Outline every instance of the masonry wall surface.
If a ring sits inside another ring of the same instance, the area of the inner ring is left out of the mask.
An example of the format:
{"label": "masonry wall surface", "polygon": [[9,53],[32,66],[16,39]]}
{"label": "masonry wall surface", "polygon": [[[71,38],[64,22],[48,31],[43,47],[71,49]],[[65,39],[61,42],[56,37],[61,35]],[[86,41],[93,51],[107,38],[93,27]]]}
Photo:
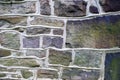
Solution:
{"label": "masonry wall surface", "polygon": [[2,0],[0,3],[0,80],[120,80],[119,74],[120,68],[118,60],[120,60],[120,5],[120,0]]}

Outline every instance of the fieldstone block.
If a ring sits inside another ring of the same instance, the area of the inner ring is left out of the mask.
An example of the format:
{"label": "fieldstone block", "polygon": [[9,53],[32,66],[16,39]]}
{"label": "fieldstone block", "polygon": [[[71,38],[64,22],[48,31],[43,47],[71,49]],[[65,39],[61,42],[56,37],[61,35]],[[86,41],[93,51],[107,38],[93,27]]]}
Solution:
{"label": "fieldstone block", "polygon": [[22,26],[26,26],[27,24],[27,18],[26,17],[18,16],[11,16],[9,17],[5,16],[1,16],[0,19],[0,29],[5,28],[13,28],[13,27],[21,25]]}
{"label": "fieldstone block", "polygon": [[30,35],[45,34],[49,34],[51,30],[49,29],[51,28],[39,27],[28,27],[26,31],[27,34]]}
{"label": "fieldstone block", "polygon": [[9,56],[11,55],[11,51],[3,49],[0,48],[0,57],[4,57]]}
{"label": "fieldstone block", "polygon": [[27,79],[33,76],[33,73],[31,71],[27,70],[21,70],[21,75],[22,73],[23,78]]}
{"label": "fieldstone block", "polygon": [[[41,69],[37,71],[37,78],[44,78],[44,79],[47,78],[54,79],[58,78],[58,72],[54,70],[49,70]],[[38,80],[39,80],[40,79],[38,79]]]}
{"label": "fieldstone block", "polygon": [[53,32],[54,35],[63,35],[63,30],[61,29],[54,29]]}
{"label": "fieldstone block", "polygon": [[35,56],[41,58],[46,57],[46,51],[44,50],[33,50],[31,49],[30,51],[30,49],[26,51],[26,56]]}
{"label": "fieldstone block", "polygon": [[95,13],[95,14],[99,13],[98,8],[94,6],[90,6],[90,8],[89,8],[91,13]]}
{"label": "fieldstone block", "polygon": [[51,47],[62,48],[63,44],[63,38],[59,37],[54,37],[48,36],[44,36],[43,39],[43,48]]}
{"label": "fieldstone block", "polygon": [[18,50],[20,46],[20,43],[19,34],[15,32],[2,32],[4,33],[0,33],[0,42],[1,46],[12,49]]}
{"label": "fieldstone block", "polygon": [[41,38],[37,37],[24,37],[23,40],[23,47],[26,48],[39,48],[39,39]]}
{"label": "fieldstone block", "polygon": [[98,70],[85,70],[74,68],[67,68],[63,70],[62,80],[63,79],[64,80],[98,80],[100,76],[100,71]]}
{"label": "fieldstone block", "polygon": [[40,0],[40,11],[42,15],[50,15],[51,14],[51,10],[50,6],[49,2],[50,4],[50,0]]}
{"label": "fieldstone block", "polygon": [[111,52],[113,53],[108,53],[106,54],[105,63],[105,80],[119,80],[120,78],[119,73],[120,75],[120,61],[119,63],[120,57],[120,52]]}
{"label": "fieldstone block", "polygon": [[68,16],[66,17],[72,17],[85,16],[86,12],[86,2],[85,4],[84,0],[55,0],[55,7],[54,5],[55,10],[55,14],[58,16],[66,16],[64,17]]}
{"label": "fieldstone block", "polygon": [[82,67],[98,67],[99,68],[101,64],[102,58],[102,52],[101,51],[87,50],[75,50],[75,54],[74,65],[76,65]]}
{"label": "fieldstone block", "polygon": [[6,59],[0,59],[0,64],[6,66],[20,66],[23,67],[21,66],[26,67],[39,67],[40,65],[33,59],[19,59],[10,58]]}
{"label": "fieldstone block", "polygon": [[100,3],[102,7],[105,12],[113,12],[120,11],[120,4],[119,6],[120,2],[119,0],[100,0]]}
{"label": "fieldstone block", "polygon": [[47,18],[44,17],[40,17],[38,16],[33,18],[35,19],[31,21],[31,25],[44,25],[58,27],[63,27],[64,26],[64,22],[62,20],[52,19],[45,17]]}
{"label": "fieldstone block", "polygon": [[65,66],[69,66],[70,62],[72,62],[72,52],[70,51],[59,51],[51,49],[50,48],[49,55],[49,63],[52,64],[60,64]]}
{"label": "fieldstone block", "polygon": [[119,32],[120,28],[120,15],[108,15],[110,16],[106,16],[98,17],[94,18],[80,21],[81,20],[72,21],[68,21],[67,24],[67,35],[66,46],[68,47],[77,48],[81,47],[94,48],[107,48],[120,47],[120,30]]}
{"label": "fieldstone block", "polygon": [[0,1],[0,14],[29,14],[37,12],[36,11],[36,7],[34,6],[36,6],[36,2],[34,1],[20,1],[22,2],[18,1],[13,2],[9,1]]}
{"label": "fieldstone block", "polygon": [[0,73],[0,79],[2,77],[6,77],[6,74],[2,73]]}

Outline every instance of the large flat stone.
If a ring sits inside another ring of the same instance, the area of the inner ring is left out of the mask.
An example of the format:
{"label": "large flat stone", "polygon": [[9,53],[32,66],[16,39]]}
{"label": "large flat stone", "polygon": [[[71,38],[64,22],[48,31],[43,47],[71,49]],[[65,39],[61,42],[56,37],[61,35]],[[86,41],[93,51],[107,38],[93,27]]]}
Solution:
{"label": "large flat stone", "polygon": [[55,7],[54,5],[55,10],[55,14],[58,16],[64,16],[67,17],[65,16],[69,17],[73,17],[84,16],[86,15],[86,2],[85,4],[84,0],[54,0],[55,2]]}
{"label": "large flat stone", "polygon": [[13,3],[4,1],[0,1],[0,14],[26,14],[35,13],[36,11],[36,7],[35,9],[36,3],[35,1],[30,2],[32,1],[17,2]]}
{"label": "large flat stone", "polygon": [[67,47],[77,48],[81,47],[94,48],[107,48],[120,47],[120,30],[119,32],[120,28],[120,15],[110,15],[108,16],[103,16],[90,19],[84,20],[80,20],[68,21],[67,24],[67,38],[66,43]]}

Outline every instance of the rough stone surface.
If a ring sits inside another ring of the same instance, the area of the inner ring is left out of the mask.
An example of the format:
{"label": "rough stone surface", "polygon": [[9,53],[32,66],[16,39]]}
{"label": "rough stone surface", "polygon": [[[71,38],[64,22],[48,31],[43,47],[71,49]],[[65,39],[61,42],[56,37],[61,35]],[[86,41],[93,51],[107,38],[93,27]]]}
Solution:
{"label": "rough stone surface", "polygon": [[15,32],[16,33],[10,32],[2,32],[4,33],[0,33],[0,42],[1,46],[12,49],[14,49],[18,50],[20,46],[20,43],[19,34]]}
{"label": "rough stone surface", "polygon": [[9,56],[11,55],[11,51],[9,50],[1,49],[0,47],[0,57],[4,57]]}
{"label": "rough stone surface", "polygon": [[31,1],[27,2],[18,2],[11,4],[11,2],[8,2],[8,3],[4,1],[0,1],[0,14],[26,14],[35,13],[36,11],[35,4],[36,6],[35,2],[29,2]]}
{"label": "rough stone surface", "polygon": [[55,7],[54,5],[55,10],[55,14],[58,16],[63,16],[72,17],[81,16],[85,16],[86,12],[86,3],[82,0],[62,0],[64,1],[60,0],[55,0]]}
{"label": "rough stone surface", "polygon": [[97,71],[93,70],[83,70],[75,68],[67,68],[63,70],[62,80],[63,79],[64,80],[98,80],[100,76],[99,77],[100,73],[100,72],[96,70]]}
{"label": "rough stone surface", "polygon": [[39,39],[41,38],[37,37],[24,37],[23,40],[23,47],[26,48],[39,48]]}
{"label": "rough stone surface", "polygon": [[53,32],[54,35],[63,35],[63,30],[59,29],[54,29]]}
{"label": "rough stone surface", "polygon": [[52,64],[59,64],[67,66],[71,63],[69,62],[72,62],[72,55],[71,51],[62,51],[52,50],[51,48],[49,55],[49,63]]}
{"label": "rough stone surface", "polygon": [[99,13],[98,9],[96,9],[98,8],[94,6],[90,6],[90,12],[93,13]]}

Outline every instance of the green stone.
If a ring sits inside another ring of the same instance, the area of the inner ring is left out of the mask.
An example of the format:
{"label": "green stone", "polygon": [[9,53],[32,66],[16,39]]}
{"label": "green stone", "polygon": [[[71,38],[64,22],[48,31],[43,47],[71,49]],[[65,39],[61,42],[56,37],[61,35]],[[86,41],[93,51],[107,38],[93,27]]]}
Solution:
{"label": "green stone", "polygon": [[9,56],[11,55],[11,51],[3,49],[0,49],[0,57],[4,57]]}
{"label": "green stone", "polygon": [[33,73],[27,70],[23,70],[21,71],[23,78],[25,78],[26,79],[33,76]]}

